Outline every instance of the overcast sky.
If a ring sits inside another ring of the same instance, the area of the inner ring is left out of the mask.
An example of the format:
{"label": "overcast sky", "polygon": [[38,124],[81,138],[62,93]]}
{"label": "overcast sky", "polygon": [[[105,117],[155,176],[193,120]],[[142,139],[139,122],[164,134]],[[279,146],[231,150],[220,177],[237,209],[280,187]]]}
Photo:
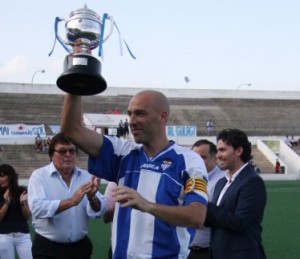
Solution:
{"label": "overcast sky", "polygon": [[[109,86],[155,88],[223,89],[258,90],[277,90],[300,91],[300,0],[214,0],[210,1],[196,0],[96,0],[50,1],[33,0],[23,1],[11,0],[2,3],[0,21],[1,42],[0,55],[0,82],[30,83],[35,72],[44,69],[45,73],[35,73],[34,83],[56,84],[57,77],[63,72],[63,62],[67,53],[58,43],[51,57],[47,56],[54,44],[54,21],[57,16],[68,19],[70,12],[83,7],[85,3],[102,17],[105,12],[114,18],[124,38],[137,59],[132,59],[123,45],[123,56],[120,56],[118,33],[114,30],[113,35],[104,44],[104,60],[102,60],[102,74]],[[64,21],[59,26],[60,37],[65,38]],[[93,51],[93,55],[97,57],[98,49]],[[109,31],[109,21],[105,30]]]}

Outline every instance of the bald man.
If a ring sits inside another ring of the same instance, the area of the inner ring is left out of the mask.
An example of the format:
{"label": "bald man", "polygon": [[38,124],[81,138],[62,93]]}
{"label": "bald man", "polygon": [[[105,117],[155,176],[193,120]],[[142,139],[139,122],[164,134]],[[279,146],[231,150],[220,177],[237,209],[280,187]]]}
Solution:
{"label": "bald man", "polygon": [[113,193],[116,204],[112,230],[112,244],[113,258],[187,258],[189,251],[189,243],[192,235],[191,228],[200,228],[204,223],[208,198],[206,189],[207,173],[204,163],[200,156],[191,150],[177,145],[174,141],[169,141],[166,134],[166,126],[170,112],[170,108],[167,98],[159,91],[147,90],[138,93],[131,98],[128,107],[129,125],[134,141],[120,138],[102,135],[83,126],[82,121],[81,97],[68,94],[65,99],[62,115],[61,131],[71,139],[84,151],[89,155],[89,171],[99,177],[118,184]]}

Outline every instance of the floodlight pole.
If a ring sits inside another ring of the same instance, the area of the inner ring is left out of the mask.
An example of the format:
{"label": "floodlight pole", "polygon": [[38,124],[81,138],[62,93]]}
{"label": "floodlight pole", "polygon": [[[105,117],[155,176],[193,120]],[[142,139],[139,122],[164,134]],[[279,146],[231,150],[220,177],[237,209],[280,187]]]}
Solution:
{"label": "floodlight pole", "polygon": [[237,88],[236,90],[238,90],[243,86],[251,86],[251,83],[246,83],[248,84],[240,84]]}
{"label": "floodlight pole", "polygon": [[33,84],[33,82],[34,78],[37,73],[45,73],[45,72],[44,68],[43,70],[39,70],[35,71],[32,77],[31,84]]}

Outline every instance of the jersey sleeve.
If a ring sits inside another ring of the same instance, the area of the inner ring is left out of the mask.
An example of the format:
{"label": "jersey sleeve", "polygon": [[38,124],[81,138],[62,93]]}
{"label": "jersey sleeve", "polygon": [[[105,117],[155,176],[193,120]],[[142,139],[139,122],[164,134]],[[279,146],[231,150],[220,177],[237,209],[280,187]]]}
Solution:
{"label": "jersey sleeve", "polygon": [[194,201],[198,201],[206,205],[208,201],[207,182],[208,181],[207,172],[205,165],[202,158],[198,155],[192,151],[186,155],[185,183],[184,190],[186,196],[185,203],[190,203]]}
{"label": "jersey sleeve", "polygon": [[120,171],[119,173],[120,163],[123,157],[130,153],[131,150],[138,147],[138,145],[131,141],[115,137],[104,136],[103,140],[103,144],[99,153],[98,157],[93,157],[89,156],[88,163],[88,171],[92,174],[96,175],[97,177],[105,179],[109,181],[117,182],[120,177]]}

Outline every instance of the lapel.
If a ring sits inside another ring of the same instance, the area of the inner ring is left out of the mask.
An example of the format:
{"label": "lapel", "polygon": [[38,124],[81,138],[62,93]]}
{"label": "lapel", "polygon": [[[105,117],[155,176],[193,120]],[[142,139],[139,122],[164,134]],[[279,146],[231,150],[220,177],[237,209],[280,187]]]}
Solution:
{"label": "lapel", "polygon": [[212,201],[213,204],[217,204],[217,201],[221,191],[225,185],[227,181],[226,177],[224,177],[220,179],[217,183],[215,187]]}
{"label": "lapel", "polygon": [[[223,206],[224,202],[226,201],[227,197],[230,197],[232,193],[236,192],[240,187],[243,181],[250,176],[251,172],[251,168],[249,164],[240,172],[240,173],[237,177],[228,188],[227,190],[222,198],[221,202],[220,202],[219,206]],[[226,185],[226,180],[225,183]]]}

